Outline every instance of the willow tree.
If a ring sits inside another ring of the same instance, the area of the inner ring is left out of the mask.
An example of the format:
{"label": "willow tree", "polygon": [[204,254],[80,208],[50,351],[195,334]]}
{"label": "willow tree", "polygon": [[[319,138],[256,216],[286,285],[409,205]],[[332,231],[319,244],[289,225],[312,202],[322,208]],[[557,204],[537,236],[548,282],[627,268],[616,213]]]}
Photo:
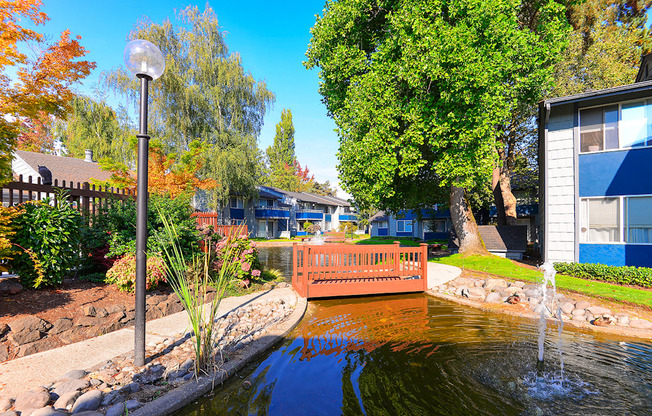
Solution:
{"label": "willow tree", "polygon": [[[129,39],[146,39],[157,45],[166,57],[166,68],[162,77],[150,84],[150,128],[153,136],[159,138],[163,144],[173,151],[185,151],[193,140],[199,140],[210,145],[210,157],[203,174],[214,179],[219,183],[215,195],[218,201],[223,201],[233,192],[244,195],[253,195],[254,187],[260,173],[260,153],[256,144],[265,112],[274,100],[274,95],[266,87],[264,82],[255,80],[252,74],[245,71],[238,53],[230,53],[214,11],[207,5],[203,13],[195,6],[191,6],[177,13],[175,25],[169,19],[160,24],[144,21],[139,22],[129,35]],[[138,101],[138,81],[122,67],[103,76],[105,84],[115,91],[128,97],[136,105]]]}
{"label": "willow tree", "polygon": [[566,33],[563,7],[551,1],[537,1],[538,18],[535,29],[522,25],[519,18],[522,3],[512,0],[419,0],[362,2],[345,0],[337,2],[330,1],[312,29],[312,38],[307,54],[306,67],[320,67],[320,90],[330,114],[336,122],[340,139],[338,167],[343,186],[362,207],[373,205],[391,212],[428,206],[443,202],[444,194],[449,194],[453,223],[460,240],[460,252],[485,251],[476,224],[465,197],[465,192],[489,181],[495,161],[496,126],[505,123],[520,97],[550,80],[552,67],[563,47]]}

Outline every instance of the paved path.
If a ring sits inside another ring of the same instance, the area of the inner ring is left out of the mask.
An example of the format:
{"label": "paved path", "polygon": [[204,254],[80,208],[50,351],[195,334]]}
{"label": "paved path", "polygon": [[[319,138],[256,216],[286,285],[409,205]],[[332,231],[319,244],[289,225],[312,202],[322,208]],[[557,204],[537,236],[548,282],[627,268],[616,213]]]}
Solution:
{"label": "paved path", "polygon": [[433,262],[428,262],[428,288],[432,289],[437,286],[439,286],[452,280],[458,277],[462,272],[461,268],[456,267]]}
{"label": "paved path", "polygon": [[[133,353],[134,343],[134,327],[128,327],[105,335],[6,362],[0,364],[0,396],[13,396],[29,387],[43,386],[51,384],[67,372],[74,369],[87,369],[124,354]],[[167,338],[174,337],[189,330],[187,315],[185,311],[147,322],[146,329],[146,344],[152,342],[161,342]],[[290,287],[263,292],[258,292],[247,296],[226,298],[222,300],[218,312],[220,316],[225,315],[234,309],[254,301],[271,301],[296,295]]]}

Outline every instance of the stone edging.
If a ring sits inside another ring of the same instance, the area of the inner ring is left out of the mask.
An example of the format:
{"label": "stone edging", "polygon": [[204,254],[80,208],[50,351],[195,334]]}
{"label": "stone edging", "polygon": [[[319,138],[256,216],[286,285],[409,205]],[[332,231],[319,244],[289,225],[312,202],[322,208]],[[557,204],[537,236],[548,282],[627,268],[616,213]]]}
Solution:
{"label": "stone edging", "polygon": [[220,369],[218,374],[207,377],[201,377],[197,380],[186,383],[157,399],[130,413],[134,416],[164,416],[169,415],[181,409],[211,391],[217,386],[222,384],[232,375],[284,338],[290,331],[296,327],[303,317],[307,308],[307,300],[297,295],[297,304],[293,312],[288,317],[273,328],[269,329],[264,337],[248,345],[241,351],[242,355],[238,358],[228,362]]}
{"label": "stone edging", "polygon": [[[437,292],[433,290],[429,290],[425,293],[433,297],[471,307],[485,311],[496,313],[501,313],[506,315],[529,319],[539,319],[539,316],[532,311],[520,311],[504,307],[500,304],[492,304]],[[563,320],[564,327],[571,327],[582,330],[641,339],[646,340],[652,340],[652,330],[622,327],[602,326],[598,326],[582,322]],[[556,323],[557,319],[547,318],[547,322]]]}

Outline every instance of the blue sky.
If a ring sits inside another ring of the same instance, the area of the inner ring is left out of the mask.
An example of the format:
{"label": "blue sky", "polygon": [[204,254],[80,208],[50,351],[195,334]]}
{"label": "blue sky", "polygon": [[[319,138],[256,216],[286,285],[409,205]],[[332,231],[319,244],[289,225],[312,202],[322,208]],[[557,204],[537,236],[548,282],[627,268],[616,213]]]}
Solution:
{"label": "blue sky", "polygon": [[[337,185],[336,156],[338,141],[334,122],[327,116],[318,91],[318,70],[307,71],[302,64],[310,38],[309,30],[315,24],[315,15],[322,13],[325,0],[304,0],[293,2],[277,2],[253,0],[244,2],[230,1],[209,1],[216,13],[231,52],[240,52],[245,70],[251,72],[256,79],[265,81],[268,88],[276,94],[276,102],[265,118],[265,123],[259,139],[259,147],[263,149],[272,144],[276,125],[284,108],[291,108],[295,129],[296,156],[302,165],[307,165],[319,182],[327,180]],[[175,11],[195,3],[202,11],[206,3],[169,0],[146,1],[122,0],[45,0],[42,9],[52,19],[36,30],[57,39],[63,30],[70,29],[73,35],[82,35],[81,44],[89,50],[88,59],[97,62],[97,67],[78,89],[81,93],[92,96],[92,87],[97,84],[100,73],[123,65],[122,56],[128,33],[139,19],[146,17],[159,24],[168,17],[173,20]],[[338,196],[347,196],[338,186]]]}

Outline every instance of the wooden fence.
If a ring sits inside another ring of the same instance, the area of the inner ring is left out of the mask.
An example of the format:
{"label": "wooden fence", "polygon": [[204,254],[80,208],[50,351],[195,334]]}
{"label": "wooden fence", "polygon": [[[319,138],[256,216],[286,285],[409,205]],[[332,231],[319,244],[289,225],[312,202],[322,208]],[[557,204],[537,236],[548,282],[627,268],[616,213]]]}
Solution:
{"label": "wooden fence", "polygon": [[418,247],[401,247],[398,241],[391,245],[347,245],[343,244],[307,245],[293,244],[293,272],[292,285],[301,296],[308,298],[346,296],[393,293],[418,292],[427,290],[427,244],[423,243]]}
{"label": "wooden fence", "polygon": [[35,182],[30,175],[26,182],[21,174],[17,181],[11,182],[0,186],[0,194],[2,205],[6,206],[10,206],[33,200],[40,200],[49,197],[55,200],[56,203],[57,192],[65,191],[69,199],[75,207],[85,215],[89,214],[94,216],[100,209],[108,204],[112,200],[123,200],[129,198],[134,198],[134,193],[123,189],[112,188],[92,185],[87,182],[82,183],[78,182],[77,183],[62,181],[61,186],[56,179],[51,186],[42,184],[39,176]]}
{"label": "wooden fence", "polygon": [[241,234],[248,235],[248,228],[247,224],[237,225],[226,225],[218,224],[218,212],[197,212],[191,215],[195,217],[198,226],[211,226],[215,232],[217,234],[223,237],[229,237],[234,231],[239,230]]}

